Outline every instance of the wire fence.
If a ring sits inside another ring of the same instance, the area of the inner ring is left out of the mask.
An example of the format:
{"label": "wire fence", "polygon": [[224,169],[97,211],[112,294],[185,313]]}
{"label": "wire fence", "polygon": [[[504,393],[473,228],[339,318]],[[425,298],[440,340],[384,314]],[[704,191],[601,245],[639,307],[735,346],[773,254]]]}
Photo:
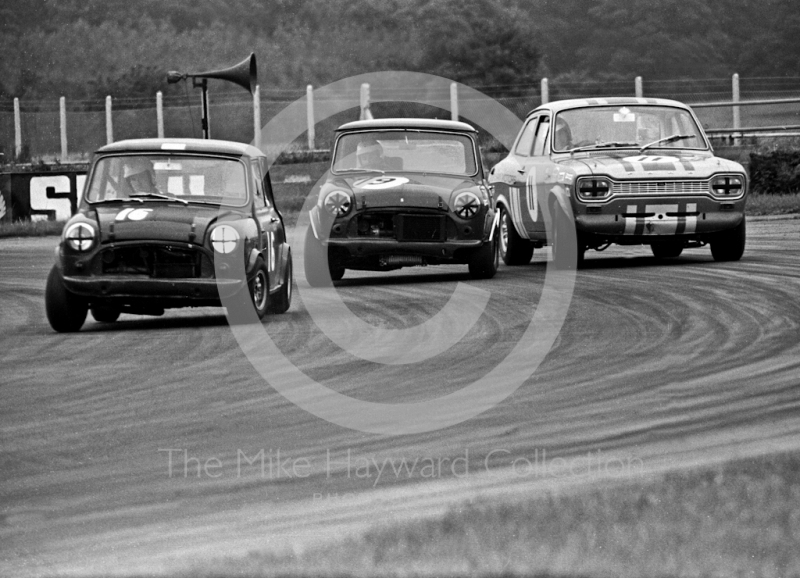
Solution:
{"label": "wire fence", "polygon": [[[5,153],[5,159],[34,160],[85,160],[91,153],[109,140],[105,99],[66,101],[62,110],[58,100],[16,102],[0,99],[0,153]],[[776,134],[797,135],[790,127],[800,128],[800,78],[744,78],[738,84],[740,102],[790,100],[738,107],[738,128],[774,128]],[[734,129],[735,111],[733,105],[704,107],[705,103],[733,101],[732,82],[728,79],[641,81],[642,96],[672,98],[692,105],[705,128],[711,131]],[[209,118],[211,137],[241,142],[253,142],[253,99],[246,93],[233,87],[210,91]],[[406,90],[388,90],[372,86],[370,109],[374,117],[405,117],[450,118],[451,94],[426,93],[426,105],[411,101],[418,95],[414,86]],[[156,98],[112,97],[111,140],[158,136],[159,132]],[[164,137],[202,137],[200,92],[188,92],[184,95],[164,97],[161,113]],[[634,96],[636,89],[634,82],[614,80],[571,82],[557,79],[547,82],[547,100],[604,96]],[[543,84],[475,87],[481,92],[495,99],[521,119],[543,101]],[[335,127],[359,117],[359,94],[334,96],[341,100],[336,107],[351,105],[348,110],[317,122],[314,128],[314,149],[330,148]],[[280,112],[306,94],[305,89],[261,91],[259,102],[262,125],[266,124]],[[308,134],[303,134],[292,142],[293,149],[309,148]],[[68,159],[63,159],[65,134],[68,138]],[[314,105],[324,110],[327,103],[316,101]]]}

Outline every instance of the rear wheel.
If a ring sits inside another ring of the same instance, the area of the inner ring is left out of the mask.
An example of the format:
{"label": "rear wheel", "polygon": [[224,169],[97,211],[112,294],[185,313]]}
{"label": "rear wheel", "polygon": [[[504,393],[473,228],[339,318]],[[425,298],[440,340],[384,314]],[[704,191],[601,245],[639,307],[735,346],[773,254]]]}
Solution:
{"label": "rear wheel", "polygon": [[284,273],[282,281],[282,286],[273,299],[270,309],[271,312],[279,314],[286,312],[290,307],[292,295],[293,269],[291,251],[289,251],[284,269]]}
{"label": "rear wheel", "polygon": [[511,266],[520,265],[524,265],[530,262],[534,251],[534,247],[533,243],[519,235],[515,228],[508,210],[503,206],[499,207],[500,213],[499,224],[499,254],[505,264]]}
{"label": "rear wheel", "polygon": [[740,260],[744,252],[746,243],[746,226],[745,217],[743,216],[741,223],[731,230],[720,233],[718,233],[710,243],[711,252],[713,257],[716,261],[736,261]]}
{"label": "rear wheel", "polygon": [[105,305],[94,305],[90,310],[93,318],[97,321],[103,323],[113,323],[119,318],[121,311],[117,308]]}
{"label": "rear wheel", "polygon": [[667,259],[676,258],[680,256],[683,250],[683,245],[678,243],[655,243],[651,245],[651,250],[654,256],[658,259]]}
{"label": "rear wheel", "polygon": [[45,292],[45,305],[47,318],[52,328],[58,332],[77,332],[85,322],[88,310],[88,304],[84,299],[70,292],[65,288],[60,271],[55,265],[48,275]]}

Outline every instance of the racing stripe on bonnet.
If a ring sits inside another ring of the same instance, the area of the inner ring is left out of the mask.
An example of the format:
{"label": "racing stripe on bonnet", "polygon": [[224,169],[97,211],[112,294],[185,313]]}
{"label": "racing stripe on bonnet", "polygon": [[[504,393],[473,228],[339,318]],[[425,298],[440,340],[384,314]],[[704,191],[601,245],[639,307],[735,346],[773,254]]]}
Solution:
{"label": "racing stripe on bonnet", "polygon": [[679,161],[683,167],[686,171],[694,171],[695,169],[694,164],[684,159],[679,159]]}

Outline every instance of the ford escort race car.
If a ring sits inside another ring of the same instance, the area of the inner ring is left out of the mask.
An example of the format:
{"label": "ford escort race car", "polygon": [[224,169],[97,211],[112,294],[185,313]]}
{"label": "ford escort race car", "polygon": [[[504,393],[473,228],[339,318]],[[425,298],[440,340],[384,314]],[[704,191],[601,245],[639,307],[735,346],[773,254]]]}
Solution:
{"label": "ford escort race car", "polygon": [[473,278],[489,278],[495,275],[499,261],[496,214],[479,153],[476,130],[466,123],[446,120],[409,119],[378,119],[352,122],[337,128],[330,170],[319,186],[317,203],[310,212],[310,225],[306,234],[304,257],[306,278],[313,287],[341,279],[347,269],[387,271],[404,267],[443,264],[466,264]]}
{"label": "ford escort race car", "polygon": [[685,249],[709,245],[715,261],[740,260],[745,248],[746,228],[744,210],[748,179],[741,164],[716,157],[696,117],[690,107],[672,100],[648,98],[599,98],[561,101],[544,104],[529,113],[507,157],[492,168],[488,179],[494,187],[500,218],[500,253],[506,265],[528,264],[535,248],[551,243],[555,263],[568,267],[581,262],[587,249],[603,250],[611,244],[629,245],[648,244],[656,258],[675,258]]}
{"label": "ford escort race car", "polygon": [[255,147],[234,142],[192,139],[142,139],[121,141],[100,148],[93,158],[78,212],[66,223],[46,287],[45,303],[48,320],[57,332],[79,331],[89,311],[97,322],[114,322],[121,313],[160,315],[167,308],[226,305],[229,316],[238,320],[261,319],[268,310],[281,314],[289,308],[292,295],[292,259],[281,215],[275,204],[265,155]]}

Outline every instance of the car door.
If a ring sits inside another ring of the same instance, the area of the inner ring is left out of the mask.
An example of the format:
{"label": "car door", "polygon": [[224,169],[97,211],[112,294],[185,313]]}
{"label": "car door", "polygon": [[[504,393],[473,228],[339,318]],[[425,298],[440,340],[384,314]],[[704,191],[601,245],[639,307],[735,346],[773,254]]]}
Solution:
{"label": "car door", "polygon": [[282,282],[280,262],[282,245],[285,241],[285,236],[282,218],[275,206],[269,175],[264,173],[258,161],[254,160],[251,164],[256,190],[256,196],[254,206],[254,214],[259,227],[260,243],[260,249],[268,268],[270,288],[275,288]]}
{"label": "car door", "polygon": [[543,112],[532,117],[528,122],[514,150],[519,165],[514,186],[509,191],[517,230],[524,230],[526,236],[533,240],[544,240],[545,228],[541,207],[545,196],[545,185],[552,171],[547,141],[550,129],[550,116],[548,112]]}

